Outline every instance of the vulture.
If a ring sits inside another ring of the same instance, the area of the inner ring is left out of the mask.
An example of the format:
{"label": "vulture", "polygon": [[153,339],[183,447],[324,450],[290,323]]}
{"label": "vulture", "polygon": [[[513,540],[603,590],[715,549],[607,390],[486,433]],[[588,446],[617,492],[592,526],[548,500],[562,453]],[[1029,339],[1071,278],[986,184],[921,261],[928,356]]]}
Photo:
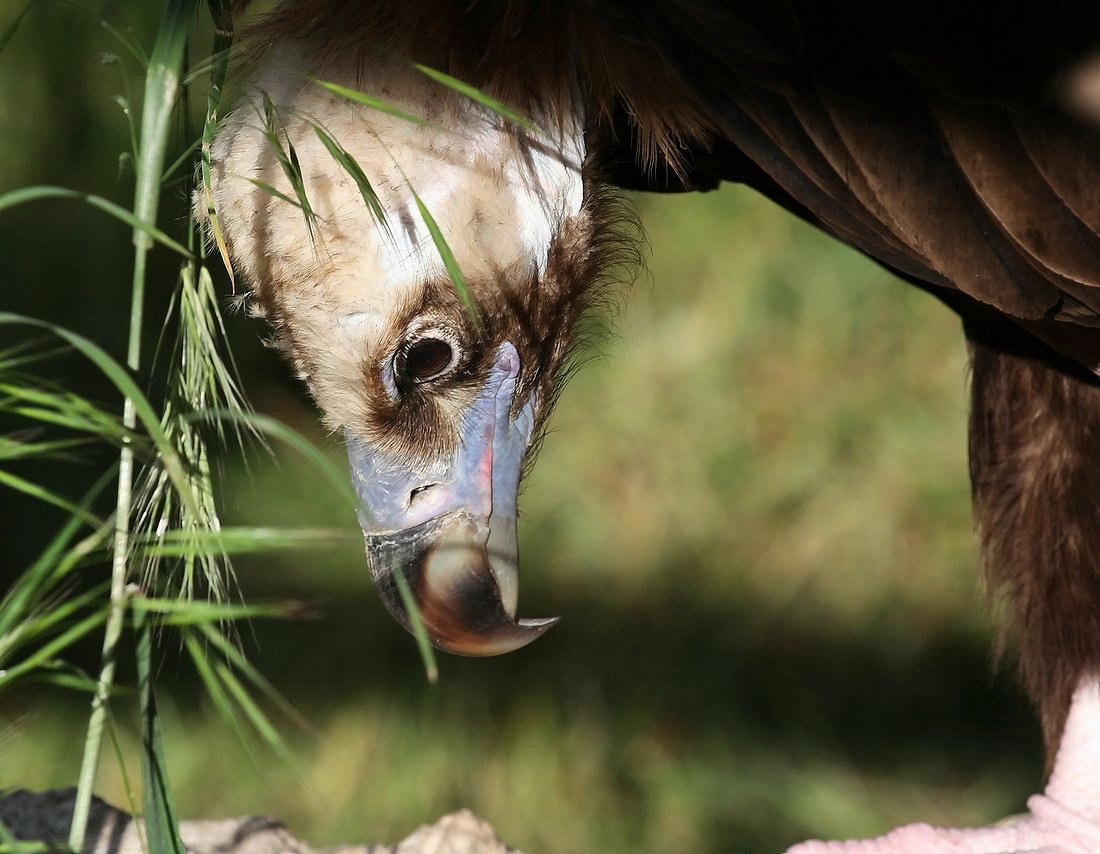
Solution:
{"label": "vulture", "polygon": [[249,27],[240,103],[218,128],[204,210],[208,226],[332,428],[345,437],[371,574],[388,608],[408,629],[408,595],[434,646],[466,656],[508,652],[542,635],[554,620],[517,619],[517,490],[569,371],[581,319],[613,285],[611,269],[635,248],[620,189],[696,193],[729,181],[744,183],[942,301],[960,316],[971,357],[970,473],[975,518],[987,580],[1008,601],[1007,634],[1018,648],[1022,682],[1041,716],[1049,778],[1024,815],[989,828],[951,829],[912,824],[877,840],[801,843],[792,852],[1100,852],[1100,136],[1090,117],[1100,73],[1089,71],[1100,42],[1100,6],[1083,3],[871,3],[858,0],[418,0],[285,0]]}

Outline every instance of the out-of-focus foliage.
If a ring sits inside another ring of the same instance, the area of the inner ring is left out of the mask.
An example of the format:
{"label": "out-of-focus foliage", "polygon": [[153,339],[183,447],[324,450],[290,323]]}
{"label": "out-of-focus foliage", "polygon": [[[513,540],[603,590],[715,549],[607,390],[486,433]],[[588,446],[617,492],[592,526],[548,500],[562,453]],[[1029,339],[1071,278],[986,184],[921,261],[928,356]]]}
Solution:
{"label": "out-of-focus foliage", "polygon": [[[773,851],[806,835],[871,834],[908,820],[984,822],[1018,809],[1038,779],[1037,734],[1010,678],[989,676],[990,621],[980,595],[965,481],[965,353],[958,321],[937,303],[739,187],[703,196],[637,199],[652,242],[651,275],[635,288],[601,359],[583,369],[566,392],[523,498],[521,614],[563,616],[562,624],[529,650],[491,661],[442,658],[440,684],[427,686],[415,649],[374,599],[354,518],[318,470],[288,453],[217,461],[225,475],[219,500],[224,524],[345,530],[344,545],[236,560],[244,597],[314,600],[318,619],[256,626],[241,636],[255,664],[311,719],[315,731],[285,730],[299,768],[262,749],[244,752],[172,650],[160,669],[162,719],[171,780],[182,817],[268,812],[316,844],[395,838],[444,811],[468,805],[493,822],[511,843],[530,851]],[[0,192],[29,183],[61,184],[127,204],[129,129],[115,96],[136,107],[138,73],[90,18],[61,3],[40,2],[0,55]],[[124,350],[131,250],[116,224],[77,205],[43,204],[0,215],[0,306],[69,326],[119,356]],[[83,697],[32,686],[0,700],[0,787],[74,784],[87,706]],[[245,388],[259,411],[277,415],[342,456],[275,355],[258,344],[263,327],[238,315],[230,321]],[[64,519],[64,511],[0,490],[0,588],[6,588]],[[68,495],[82,495],[101,468],[64,459],[11,464],[11,470]],[[177,279],[174,260],[153,255],[148,312],[162,314]],[[110,7],[148,45],[160,9],[137,1]],[[59,362],[57,379],[109,400],[110,389],[76,359]],[[120,768],[107,761],[99,791],[118,804],[127,803]],[[160,220],[170,227],[186,208],[187,185]],[[23,7],[0,0],[0,29]],[[89,642],[84,663],[94,670],[98,647]],[[124,748],[139,730],[119,724]]]}

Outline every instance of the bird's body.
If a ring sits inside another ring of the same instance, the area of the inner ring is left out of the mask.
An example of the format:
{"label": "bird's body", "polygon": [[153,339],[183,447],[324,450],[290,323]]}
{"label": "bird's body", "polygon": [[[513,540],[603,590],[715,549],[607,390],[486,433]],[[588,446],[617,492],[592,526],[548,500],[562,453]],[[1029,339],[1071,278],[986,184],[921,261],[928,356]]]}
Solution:
{"label": "bird's body", "polygon": [[[415,588],[432,638],[444,648],[470,653],[503,651],[541,634],[546,623],[515,620],[515,495],[521,466],[553,406],[582,312],[599,297],[607,260],[628,245],[609,185],[667,191],[705,190],[726,179],[749,184],[943,300],[961,315],[973,352],[971,470],[977,524],[989,579],[1007,596],[1026,687],[1039,708],[1052,758],[1074,697],[1077,744],[1100,722],[1100,702],[1093,702],[1100,662],[1100,135],[1064,109],[1083,50],[1100,44],[1100,16],[1083,3],[1009,19],[997,9],[891,10],[855,3],[539,2],[380,3],[286,2],[253,33],[263,55],[246,99],[214,143],[214,205],[233,265],[244,275],[332,426],[347,433],[373,572],[398,617],[405,619],[392,579],[398,573]],[[463,95],[408,63],[414,62],[467,81],[532,119],[537,131]],[[290,176],[273,147],[292,148],[312,213],[294,207]],[[341,87],[367,92],[428,126],[349,98]],[[332,140],[361,168],[361,177],[335,158]],[[1038,830],[1018,845],[1058,843]],[[370,185],[382,214],[369,202],[360,177]]]}

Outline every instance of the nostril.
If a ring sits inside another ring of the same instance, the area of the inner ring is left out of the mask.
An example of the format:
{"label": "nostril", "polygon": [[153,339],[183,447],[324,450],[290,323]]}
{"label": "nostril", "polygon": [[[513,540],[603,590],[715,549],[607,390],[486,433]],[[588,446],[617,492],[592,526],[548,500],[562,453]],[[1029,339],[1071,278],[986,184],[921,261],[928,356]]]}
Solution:
{"label": "nostril", "polygon": [[409,499],[409,505],[410,507],[427,492],[438,486],[438,483],[428,483],[415,488],[410,492]]}

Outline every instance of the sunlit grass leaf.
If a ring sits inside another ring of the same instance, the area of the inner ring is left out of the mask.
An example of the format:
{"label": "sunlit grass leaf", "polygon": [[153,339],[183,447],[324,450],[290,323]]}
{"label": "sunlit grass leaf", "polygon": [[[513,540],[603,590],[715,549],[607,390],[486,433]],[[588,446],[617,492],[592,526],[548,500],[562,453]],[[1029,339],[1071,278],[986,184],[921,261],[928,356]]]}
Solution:
{"label": "sunlit grass leaf", "polygon": [[46,635],[65,625],[69,619],[89,609],[94,609],[108,590],[108,586],[105,582],[75,596],[67,595],[65,590],[57,590],[42,598],[41,604],[20,623],[0,636],[0,663],[6,661],[19,647]]}
{"label": "sunlit grass leaf", "polygon": [[183,632],[184,644],[208,695],[222,719],[234,733],[238,742],[250,760],[254,761],[251,742],[246,731],[241,724],[236,711],[218,674],[207,659],[206,652],[199,636],[193,629]]}
{"label": "sunlit grass leaf", "polygon": [[[29,676],[26,681],[89,694],[93,694],[98,686],[98,682],[86,674],[65,671],[76,670],[66,663],[59,663],[56,667],[41,670]],[[115,690],[115,696],[122,692]]]}
{"label": "sunlit grass leaf", "polygon": [[19,417],[80,432],[116,445],[141,441],[139,437],[124,428],[118,416],[83,397],[42,379],[22,376],[0,370],[0,411]]}
{"label": "sunlit grass leaf", "polygon": [[140,233],[158,242],[185,257],[191,257],[190,251],[149,222],[144,220],[130,211],[102,197],[57,186],[40,185],[16,189],[0,195],[0,212],[31,201],[54,198],[73,199],[82,201],[104,212],[129,225]]}
{"label": "sunlit grass leaf", "polygon": [[158,614],[165,618],[163,622],[175,625],[188,625],[266,617],[284,618],[301,616],[304,611],[302,605],[295,603],[243,604],[237,605],[224,603],[136,597],[131,603],[131,610],[136,614]]}
{"label": "sunlit grass leaf", "polygon": [[355,181],[365,204],[371,212],[376,222],[388,231],[389,229],[385,213],[371,184],[357,161],[325,129],[314,123],[310,122],[317,136],[336,161]]}
{"label": "sunlit grass leaf", "polygon": [[[161,590],[170,583],[186,598],[194,597],[200,578],[216,600],[227,599],[233,575],[227,552],[219,548],[217,533],[222,527],[214,495],[210,442],[226,443],[227,437],[221,421],[202,422],[192,417],[195,413],[222,407],[245,415],[251,410],[241,392],[225,339],[225,330],[213,283],[206,268],[188,264],[181,269],[180,279],[165,326],[175,319],[177,328],[167,386],[169,390],[161,421],[163,431],[184,461],[195,499],[193,508],[179,502],[163,468],[147,468],[139,486],[135,517],[135,545],[139,544],[146,586]],[[171,578],[160,577],[163,558],[174,557],[177,574]],[[174,538],[174,554],[156,548],[169,531]],[[238,443],[243,443],[248,424],[236,422],[231,425]]]}
{"label": "sunlit grass leaf", "polygon": [[483,92],[479,89],[452,76],[423,64],[413,63],[413,67],[421,73],[472,100],[494,113],[531,131],[547,135],[540,128],[519,112]]}
{"label": "sunlit grass leaf", "polygon": [[309,80],[319,86],[339,96],[419,126],[427,127],[432,126],[429,122],[368,94],[344,86],[307,75]]}
{"label": "sunlit grass leaf", "polygon": [[213,200],[211,152],[219,121],[222,94],[230,59],[230,51],[234,36],[232,5],[224,0],[209,0],[208,9],[215,28],[213,48],[207,63],[201,63],[191,73],[202,73],[209,66],[210,84],[207,96],[207,107],[202,129],[200,167],[202,197],[205,205],[206,221],[230,280],[231,287],[235,292],[235,277],[222,227]]}
{"label": "sunlit grass leaf", "polygon": [[198,627],[207,640],[238,670],[256,687],[266,695],[289,718],[304,730],[310,730],[311,726],[292,704],[278,691],[231,641],[213,624],[207,623]]}
{"label": "sunlit grass leaf", "polygon": [[231,670],[222,662],[215,664],[215,669],[223,683],[227,687],[240,708],[245,714],[254,729],[268,746],[287,763],[293,765],[295,761],[293,755],[275,728]]}
{"label": "sunlit grass leaf", "polygon": [[107,610],[105,609],[95,612],[72,625],[22,660],[8,668],[0,670],[0,689],[7,687],[21,676],[41,666],[48,665],[60,654],[76,642],[102,626],[107,620]]}
{"label": "sunlit grass leaf", "polygon": [[[311,206],[306,192],[304,177],[295,148],[287,135],[277,108],[266,93],[262,93],[262,112],[260,116],[262,123],[262,132],[275,158],[292,189],[303,214],[306,226],[311,240],[315,239],[317,217]],[[284,195],[275,190],[274,194],[285,199]]]}
{"label": "sunlit grass leaf", "polygon": [[142,423],[160,455],[161,462],[177,490],[182,501],[193,505],[194,501],[181,460],[162,429],[156,411],[126,370],[118,362],[95,343],[76,333],[54,324],[7,312],[0,312],[0,324],[20,324],[48,330],[64,340],[95,364],[126,398],[132,402],[136,415]]}
{"label": "sunlit grass leaf", "polygon": [[57,591],[41,598],[41,604],[0,636],[0,666],[5,665],[15,652],[25,645],[38,640],[65,625],[70,618],[99,604],[108,589],[108,584],[101,584],[77,596],[67,597]]}
{"label": "sunlit grass leaf", "polygon": [[204,149],[202,170],[204,186],[203,195],[206,205],[206,214],[211,234],[230,280],[232,291],[236,291],[236,280],[223,230],[213,202],[213,197],[210,185],[210,172],[209,155]]}
{"label": "sunlit grass leaf", "polygon": [[294,199],[282,192],[278,190],[270,184],[254,178],[248,177],[247,180],[263,192],[275,198],[277,198],[300,209],[305,210],[300,201]]}
{"label": "sunlit grass leaf", "polygon": [[477,306],[470,293],[460,267],[449,245],[446,241],[436,221],[420,197],[410,184],[409,188],[413,195],[419,212],[431,236],[437,251],[446,268],[456,292],[464,306],[472,322],[476,328],[481,329],[481,319]]}
{"label": "sunlit grass leaf", "polygon": [[214,531],[188,531],[170,530],[161,535],[154,535],[134,543],[138,554],[153,554],[159,557],[178,557],[188,555],[197,550],[218,552],[224,555],[237,555],[296,549],[314,549],[346,542],[348,538],[347,532],[337,529],[292,529],[261,527],[224,527]]}

